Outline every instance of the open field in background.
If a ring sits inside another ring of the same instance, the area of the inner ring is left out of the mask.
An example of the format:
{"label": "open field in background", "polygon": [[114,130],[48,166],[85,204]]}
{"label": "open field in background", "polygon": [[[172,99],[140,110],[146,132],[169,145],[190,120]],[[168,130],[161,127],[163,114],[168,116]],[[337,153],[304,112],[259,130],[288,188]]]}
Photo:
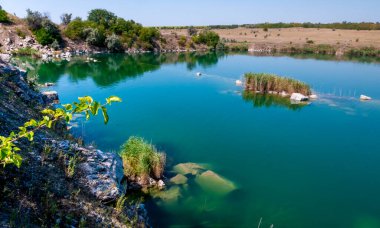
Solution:
{"label": "open field in background", "polygon": [[[228,29],[211,29],[220,35],[222,39],[224,38],[227,44],[243,43],[247,42],[250,48],[254,46],[265,47],[267,46],[279,48],[294,46],[302,46],[311,43],[318,45],[319,44],[325,44],[340,48],[354,48],[373,47],[380,50],[380,30],[350,30],[306,28],[291,28],[269,29],[265,32],[264,29],[254,29],[239,27],[240,28]],[[175,33],[178,35],[187,35],[187,29],[161,29],[162,35]]]}

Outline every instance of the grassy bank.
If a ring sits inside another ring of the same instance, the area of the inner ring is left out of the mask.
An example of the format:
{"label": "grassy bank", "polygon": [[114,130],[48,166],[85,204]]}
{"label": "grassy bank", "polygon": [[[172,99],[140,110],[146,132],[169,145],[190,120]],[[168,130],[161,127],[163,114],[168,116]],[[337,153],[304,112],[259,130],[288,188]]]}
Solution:
{"label": "grassy bank", "polygon": [[294,93],[301,93],[305,95],[310,95],[311,91],[310,86],[305,83],[295,79],[285,77],[281,77],[277,75],[272,74],[258,73],[245,73],[246,87],[246,91],[258,92],[266,94],[266,93],[275,92],[281,93],[279,92]]}

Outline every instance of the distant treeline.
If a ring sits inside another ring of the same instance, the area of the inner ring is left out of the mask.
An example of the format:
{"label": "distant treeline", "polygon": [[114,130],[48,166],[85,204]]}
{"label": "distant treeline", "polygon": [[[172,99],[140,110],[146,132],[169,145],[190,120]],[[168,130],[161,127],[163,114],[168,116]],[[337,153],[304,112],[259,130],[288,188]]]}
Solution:
{"label": "distant treeline", "polygon": [[194,27],[198,29],[203,29],[207,28],[212,29],[232,29],[241,27],[244,28],[256,28],[269,29],[274,28],[272,29],[279,28],[293,28],[297,27],[308,28],[321,28],[334,29],[357,30],[380,30],[380,22],[372,23],[374,22],[369,22],[353,23],[349,22],[333,23],[309,23],[311,22],[303,23],[285,23],[279,22],[281,23],[268,23],[250,24],[236,25],[238,24],[230,25],[220,25],[198,26],[168,26],[158,27],[161,29],[187,29],[190,27]]}

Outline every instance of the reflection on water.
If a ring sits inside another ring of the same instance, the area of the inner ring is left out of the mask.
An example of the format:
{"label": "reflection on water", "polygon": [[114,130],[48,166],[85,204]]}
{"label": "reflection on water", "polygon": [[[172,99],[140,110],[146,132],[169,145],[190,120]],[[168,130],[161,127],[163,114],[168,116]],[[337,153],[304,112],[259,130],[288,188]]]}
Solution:
{"label": "reflection on water", "polygon": [[164,64],[187,63],[187,69],[192,70],[198,65],[206,68],[211,66],[217,64],[219,58],[225,55],[222,53],[209,52],[211,53],[184,53],[178,54],[174,53],[168,54],[152,54],[130,55],[117,54],[113,55],[100,54],[92,56],[97,62],[87,61],[87,57],[81,56],[77,56],[69,61],[65,60],[61,60],[46,62],[38,59],[28,58],[22,58],[14,59],[14,63],[27,69],[30,75],[38,75],[40,83],[51,82],[57,82],[61,76],[68,75],[73,82],[87,79],[89,76],[99,86],[106,87],[117,83],[127,78],[131,78],[140,76],[147,72],[156,71]]}
{"label": "reflection on water", "polygon": [[266,107],[274,106],[285,107],[291,110],[295,111],[300,110],[305,107],[308,103],[304,102],[297,103],[293,103],[289,98],[290,97],[283,97],[278,95],[268,94],[262,94],[249,91],[244,91],[243,94],[243,99],[248,102],[252,102],[255,108]]}

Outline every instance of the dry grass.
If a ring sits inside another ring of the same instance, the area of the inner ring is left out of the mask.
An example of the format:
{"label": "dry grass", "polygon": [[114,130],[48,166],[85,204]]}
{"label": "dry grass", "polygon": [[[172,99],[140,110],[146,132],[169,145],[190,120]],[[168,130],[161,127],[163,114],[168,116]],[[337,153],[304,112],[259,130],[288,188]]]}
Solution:
{"label": "dry grass", "polygon": [[[324,44],[344,48],[361,48],[371,46],[380,50],[380,30],[363,30],[359,31],[355,30],[339,30],[310,28],[292,28],[270,29],[266,32],[261,29],[237,28],[235,29],[212,29],[216,32],[223,38],[227,40],[232,40],[238,42],[238,43],[247,42],[250,47],[257,46],[259,47],[264,46],[269,46],[279,48],[279,49],[291,46],[302,46],[306,44],[307,40],[311,40],[316,44]],[[179,35],[187,35],[187,29],[163,29],[160,31],[164,34],[168,34],[175,33]]]}

